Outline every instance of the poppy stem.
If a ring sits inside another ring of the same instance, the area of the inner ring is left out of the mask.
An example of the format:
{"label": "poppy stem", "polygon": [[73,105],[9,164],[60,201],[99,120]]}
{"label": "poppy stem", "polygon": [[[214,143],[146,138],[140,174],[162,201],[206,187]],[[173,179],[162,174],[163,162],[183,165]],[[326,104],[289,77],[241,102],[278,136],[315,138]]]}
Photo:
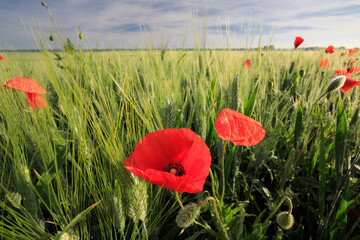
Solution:
{"label": "poppy stem", "polygon": [[284,196],[279,202],[269,216],[265,221],[266,222],[268,222],[272,216],[276,213],[284,201],[287,200],[289,204],[288,216],[289,215],[291,215],[293,207],[292,201],[291,200],[288,196]]}
{"label": "poppy stem", "polygon": [[184,207],[180,199],[178,192],[175,192],[176,198],[178,202],[182,209]]}
{"label": "poppy stem", "polygon": [[223,205],[223,200],[225,192],[225,173],[224,162],[224,158],[225,154],[226,146],[227,141],[224,141],[223,148],[221,163],[222,173],[222,192],[220,204]]}
{"label": "poppy stem", "polygon": [[227,239],[228,240],[229,238],[227,234],[226,230],[223,224],[218,211],[217,209],[217,205],[216,202],[217,202],[215,198],[210,197],[208,198],[207,199],[207,200],[212,202],[214,207],[215,214],[218,220],[221,227],[221,229],[224,235],[225,235],[225,239]]}
{"label": "poppy stem", "polygon": [[208,197],[203,200],[198,204],[199,206],[199,208],[201,208],[209,201],[215,201],[214,197],[210,197],[212,196]]}
{"label": "poppy stem", "polygon": [[218,220],[221,227],[221,230],[224,234],[226,239],[230,239],[229,238],[227,234],[226,230],[223,225],[219,213],[217,209],[217,200],[213,197],[210,196],[201,201],[198,205],[199,209],[201,209],[206,203],[211,201],[213,204],[214,209],[217,220]]}
{"label": "poppy stem", "polygon": [[216,197],[215,192],[216,194],[214,182],[214,177],[211,169],[210,167],[209,171],[211,179],[212,191],[214,196]]}

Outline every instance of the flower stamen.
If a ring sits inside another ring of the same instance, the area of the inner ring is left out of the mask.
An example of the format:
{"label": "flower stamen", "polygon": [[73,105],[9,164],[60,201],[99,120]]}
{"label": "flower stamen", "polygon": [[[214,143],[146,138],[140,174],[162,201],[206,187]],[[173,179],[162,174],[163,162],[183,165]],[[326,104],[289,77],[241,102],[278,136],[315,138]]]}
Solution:
{"label": "flower stamen", "polygon": [[169,165],[164,167],[162,170],[163,171],[168,172],[180,177],[184,175],[185,175],[185,170],[183,166],[179,163],[169,163]]}

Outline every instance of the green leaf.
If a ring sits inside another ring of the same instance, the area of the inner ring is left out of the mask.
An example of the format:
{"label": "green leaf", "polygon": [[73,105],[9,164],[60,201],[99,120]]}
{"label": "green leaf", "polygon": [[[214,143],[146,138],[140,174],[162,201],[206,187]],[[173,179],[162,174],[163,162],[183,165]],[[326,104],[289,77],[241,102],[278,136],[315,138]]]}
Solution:
{"label": "green leaf", "polygon": [[186,55],[186,52],[178,59],[177,64],[178,66],[179,64],[182,60],[183,60]]}
{"label": "green leaf", "polygon": [[320,144],[319,168],[319,208],[320,216],[324,216],[325,204],[325,197],[326,179],[326,170],[325,165],[326,167],[325,159],[325,155],[326,151],[325,146],[325,141],[323,125],[321,123],[321,126],[320,131],[321,129],[320,136]]}
{"label": "green leaf", "polygon": [[55,240],[59,240],[64,233],[65,233],[75,225],[82,219],[96,206],[101,202],[101,200],[93,204],[89,207],[80,213],[64,228],[60,233],[56,235]]}
{"label": "green leaf", "polygon": [[191,237],[184,239],[187,240],[194,240],[196,239],[201,235],[207,232],[207,229],[203,229],[199,231],[193,234],[191,235],[193,236],[189,236]]}
{"label": "green leaf", "polygon": [[297,148],[298,142],[300,138],[301,132],[303,128],[302,111],[300,102],[299,101],[298,108],[296,118],[295,128],[294,145],[295,149]]}
{"label": "green leaf", "polygon": [[347,217],[347,201],[342,198],[341,197],[341,202],[334,221],[334,225],[332,227],[330,239],[332,240],[343,239],[345,234],[346,229]]}
{"label": "green leaf", "polygon": [[341,180],[343,169],[343,164],[345,156],[346,141],[347,133],[347,122],[343,104],[340,95],[339,98],[338,105],[337,122],[336,126],[335,145],[335,169],[338,185],[341,181]]}
{"label": "green leaf", "polygon": [[360,108],[357,108],[354,113],[352,118],[349,124],[349,128],[352,128],[354,125],[355,127],[358,121],[359,112]]}
{"label": "green leaf", "polygon": [[211,81],[210,88],[211,91],[214,96],[215,93],[215,86],[217,78],[217,73],[216,71],[215,75]]}
{"label": "green leaf", "polygon": [[244,115],[248,116],[250,117],[253,111],[255,104],[256,97],[258,88],[258,86],[256,86],[251,95],[249,99],[245,101],[244,106]]}

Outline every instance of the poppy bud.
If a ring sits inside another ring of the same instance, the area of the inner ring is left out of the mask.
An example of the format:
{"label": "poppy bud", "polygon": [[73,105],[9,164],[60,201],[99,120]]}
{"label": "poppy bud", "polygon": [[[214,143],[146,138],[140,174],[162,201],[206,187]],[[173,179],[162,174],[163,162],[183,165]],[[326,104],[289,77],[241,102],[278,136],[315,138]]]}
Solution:
{"label": "poppy bud", "polygon": [[43,2],[41,2],[41,5],[45,7],[47,7],[47,5]]}
{"label": "poppy bud", "polygon": [[300,77],[303,77],[305,74],[305,72],[302,68],[299,72]]}
{"label": "poppy bud", "polygon": [[79,35],[79,39],[83,40],[81,39],[83,39],[83,34],[81,32]]}
{"label": "poppy bud", "polygon": [[276,221],[281,228],[285,230],[288,230],[292,228],[294,224],[294,218],[292,214],[285,211],[284,212],[280,212],[276,217]]}
{"label": "poppy bud", "polygon": [[194,203],[192,203],[185,205],[178,213],[178,214],[176,217],[175,221],[179,227],[184,229],[192,225],[195,221],[198,216],[199,216],[200,212],[200,207],[198,204]]}
{"label": "poppy bud", "polygon": [[51,34],[49,38],[51,40],[49,41],[54,41],[54,38]]}
{"label": "poppy bud", "polygon": [[345,83],[346,79],[346,76],[342,75],[341,76],[335,77],[328,85],[326,91],[326,93],[328,93],[341,88]]}

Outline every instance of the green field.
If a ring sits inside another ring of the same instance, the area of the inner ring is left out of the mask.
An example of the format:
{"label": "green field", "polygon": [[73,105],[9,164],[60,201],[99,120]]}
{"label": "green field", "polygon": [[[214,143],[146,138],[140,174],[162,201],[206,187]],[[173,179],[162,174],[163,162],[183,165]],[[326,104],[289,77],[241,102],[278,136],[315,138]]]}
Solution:
{"label": "green field", "polygon": [[[336,89],[315,102],[326,90],[329,83],[336,75],[335,70],[347,68],[353,59],[358,66],[358,52],[353,56],[340,56],[345,50],[336,50],[331,56],[322,50],[316,53],[299,49],[284,51],[247,50],[241,51],[219,50],[130,50],[98,52],[75,50],[64,46],[61,52],[44,51],[36,53],[3,52],[4,59],[0,61],[0,78],[2,82],[15,77],[33,78],[49,93],[43,94],[48,106],[37,110],[27,106],[24,93],[11,89],[0,88],[0,239],[356,239],[360,239],[359,172],[359,126],[360,86],[344,93]],[[203,191],[195,193],[180,193],[152,184],[131,174],[124,166],[124,161],[134,150],[137,143],[149,133],[166,128],[189,128],[203,139],[211,153],[211,173],[206,180]],[[225,107],[247,115],[262,124],[267,133],[261,142],[251,147],[237,146],[230,142],[225,145],[214,127],[218,114]],[[183,205],[198,203],[209,197],[216,200],[203,203],[200,213],[193,224],[182,231],[175,221],[180,208],[178,195]],[[288,198],[292,201],[295,224],[288,230],[283,230],[276,221],[276,214],[289,210]],[[330,68],[320,67],[318,59],[329,59]],[[247,69],[244,62],[251,59],[251,67]]]}

